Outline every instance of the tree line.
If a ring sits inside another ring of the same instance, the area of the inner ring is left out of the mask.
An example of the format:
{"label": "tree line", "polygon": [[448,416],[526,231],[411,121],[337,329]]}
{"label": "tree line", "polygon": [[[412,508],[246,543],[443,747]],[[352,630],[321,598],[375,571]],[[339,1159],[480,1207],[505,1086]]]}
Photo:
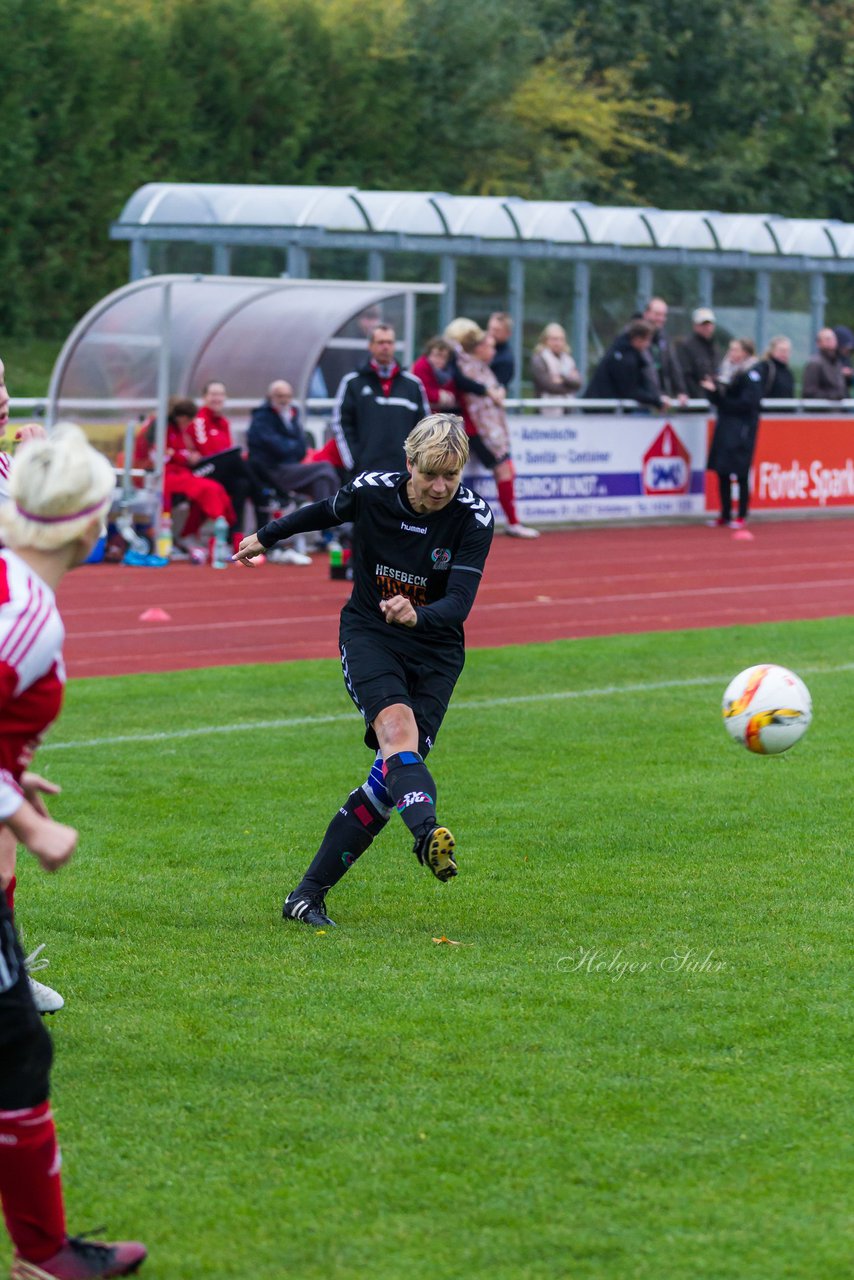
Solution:
{"label": "tree line", "polygon": [[108,240],[108,228],[133,190],[148,180],[320,184],[523,196],[850,219],[854,181],[850,157],[854,140],[854,0],[645,0],[643,6],[608,0],[391,0],[379,8],[343,0],[0,0],[0,275],[4,293],[3,330],[10,335],[61,335],[95,300],[126,279],[127,249]]}

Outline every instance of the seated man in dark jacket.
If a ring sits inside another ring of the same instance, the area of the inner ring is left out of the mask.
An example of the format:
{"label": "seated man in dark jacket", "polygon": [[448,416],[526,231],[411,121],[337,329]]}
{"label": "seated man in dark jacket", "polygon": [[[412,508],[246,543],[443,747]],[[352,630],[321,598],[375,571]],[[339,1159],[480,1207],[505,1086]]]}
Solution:
{"label": "seated man in dark jacket", "polygon": [[608,399],[633,400],[646,407],[644,411],[649,412],[649,407],[661,408],[664,404],[664,398],[650,378],[648,352],[652,339],[652,328],[645,320],[633,320],[626,329],[615,341],[601,360],[583,394],[583,399]]}
{"label": "seated man in dark jacket", "polygon": [[292,403],[294,391],[288,381],[278,380],[270,384],[267,400],[253,410],[247,437],[250,465],[263,481],[269,484],[282,496],[292,492],[308,495],[313,502],[322,501],[339,491],[340,483],[336,470],[329,462],[303,462],[309,445],[296,408]]}

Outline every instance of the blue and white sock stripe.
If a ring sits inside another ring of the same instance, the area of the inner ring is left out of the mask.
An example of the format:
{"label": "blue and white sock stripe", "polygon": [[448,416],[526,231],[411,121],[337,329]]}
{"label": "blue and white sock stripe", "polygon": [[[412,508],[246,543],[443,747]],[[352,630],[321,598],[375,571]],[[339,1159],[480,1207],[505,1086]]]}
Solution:
{"label": "blue and white sock stripe", "polygon": [[393,801],[386,787],[383,770],[382,754],[378,751],[365,784],[364,788],[382,817],[389,818],[393,808]]}

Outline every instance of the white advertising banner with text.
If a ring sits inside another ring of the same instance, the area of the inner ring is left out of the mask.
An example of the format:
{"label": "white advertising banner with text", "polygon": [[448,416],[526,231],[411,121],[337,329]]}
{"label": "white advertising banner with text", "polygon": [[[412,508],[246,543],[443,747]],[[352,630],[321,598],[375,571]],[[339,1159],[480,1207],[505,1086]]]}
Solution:
{"label": "white advertising banner with text", "polygon": [[[510,415],[511,449],[516,471],[516,496],[520,520],[535,523],[700,515],[705,511],[704,486],[708,416],[702,413],[675,417],[589,413],[565,415]],[[466,471],[466,481],[490,501],[499,520],[503,519],[492,474],[473,459]]]}

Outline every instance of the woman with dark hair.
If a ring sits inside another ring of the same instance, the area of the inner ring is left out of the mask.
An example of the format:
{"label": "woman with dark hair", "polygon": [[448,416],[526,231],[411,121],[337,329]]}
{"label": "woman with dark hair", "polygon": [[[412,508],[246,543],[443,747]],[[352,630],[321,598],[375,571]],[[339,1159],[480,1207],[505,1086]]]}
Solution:
{"label": "woman with dark hair", "polygon": [[[168,512],[184,498],[189,504],[189,510],[180,530],[175,530],[176,558],[186,558],[195,536],[204,522],[224,517],[231,528],[234,524],[235,514],[230,497],[224,486],[212,478],[196,475],[191,468],[202,460],[189,441],[187,433],[196,416],[197,406],[191,398],[173,397],[169,402],[162,484],[163,509]],[[134,451],[134,466],[143,470],[154,470],[154,454],[156,419],[152,414],[137,432]]]}
{"label": "woman with dark hair", "polygon": [[449,342],[439,336],[428,340],[421,357],[413,363],[410,371],[419,378],[424,386],[431,411],[435,412],[446,411],[456,406],[458,398],[451,365],[452,349]]}
{"label": "woman with dark hair", "polygon": [[[728,380],[704,378],[700,384],[717,408],[717,419],[706,468],[717,473],[720,493],[721,513],[713,524],[743,530],[747,516],[749,497],[749,475],[755,449],[764,385],[761,371],[757,367],[754,343],[749,338],[731,340],[725,362]],[[737,481],[739,489],[737,518],[732,517],[732,478]]]}

